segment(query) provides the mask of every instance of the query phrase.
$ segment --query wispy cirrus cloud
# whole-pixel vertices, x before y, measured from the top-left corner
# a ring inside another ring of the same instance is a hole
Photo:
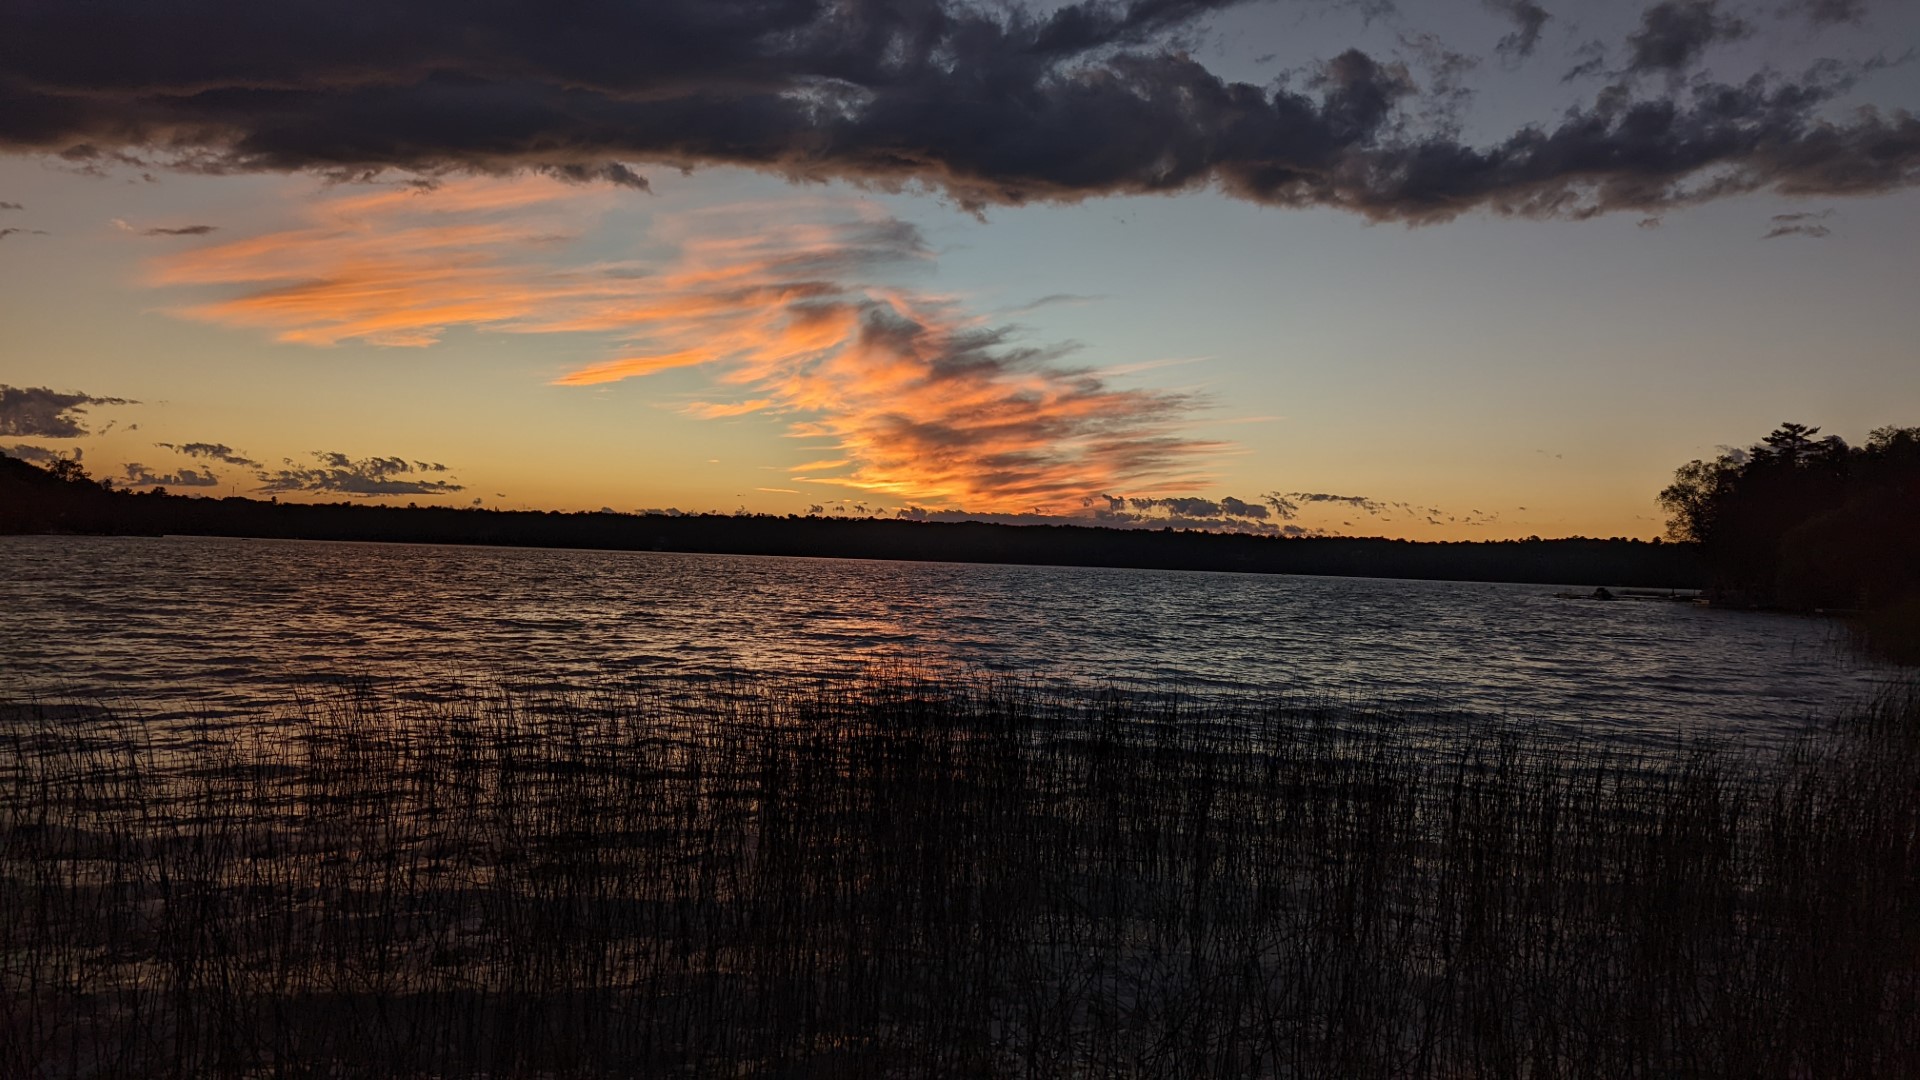
[[[178,309],[178,314],[205,321],[270,330],[282,341],[320,346],[356,341],[393,346],[429,346],[453,326],[522,330],[543,322],[563,306],[611,303],[632,293],[631,283],[606,272],[567,272],[541,260],[557,246],[577,235],[597,200],[544,178],[527,177],[512,181],[464,180],[431,187],[390,186],[311,200],[302,226],[164,256],[153,264],[153,284],[241,286],[240,294]]]
[[[283,341],[323,346],[352,340],[404,348],[432,345],[454,326],[513,333],[582,335],[606,342],[608,357],[560,375],[561,386],[597,386],[678,368],[703,367],[734,399],[693,402],[685,411],[703,418],[776,415],[797,439],[822,451],[794,469],[795,479],[912,501],[1003,510],[1062,504],[1098,487],[1189,488],[1204,479],[1200,463],[1218,444],[1194,438],[1181,429],[1199,403],[1191,395],[1115,386],[1110,377],[1071,363],[1072,346],[1037,346],[969,311],[960,299],[902,283],[935,261],[918,228],[858,201],[829,201],[726,208],[673,218],[656,227],[654,240],[673,254],[656,260],[567,265],[566,240],[584,232],[594,204],[549,179],[455,180],[429,192],[390,190],[322,198],[301,228],[219,244],[159,259],[153,280],[167,285],[240,286],[240,292],[180,309],[187,317],[267,330]]]

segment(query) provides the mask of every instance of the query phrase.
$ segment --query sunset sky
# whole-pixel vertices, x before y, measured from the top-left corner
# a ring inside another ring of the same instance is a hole
[[[0,28],[0,453],[79,455],[94,475],[182,492],[520,508],[998,516],[1445,539],[1660,533],[1654,495],[1678,465],[1797,419],[1858,442],[1874,427],[1920,421],[1920,6],[1903,0],[1311,2],[974,3],[772,0],[541,4],[15,0]]]

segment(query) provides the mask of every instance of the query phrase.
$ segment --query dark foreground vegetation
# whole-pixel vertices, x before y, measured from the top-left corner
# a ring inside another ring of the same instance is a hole
[[[359,541],[381,541],[1050,565],[1096,566],[1685,588],[1701,584],[1692,545],[1592,539],[1427,543],[1380,539],[1259,536],[1188,531],[752,515],[643,515],[601,512],[498,511],[478,508],[394,507],[349,503],[293,504],[234,497],[216,499],[102,489],[71,460],[50,471],[0,454],[0,533],[167,534]]]
[[[1166,700],[879,680],[803,692],[753,689],[696,699],[599,694],[561,700],[479,695],[462,705],[406,704],[343,691],[305,703],[270,725],[161,738],[134,720],[13,705],[0,728],[0,1074],[8,1077],[1055,1076],[1910,1076],[1920,1072],[1920,704],[1893,698],[1787,750],[1642,749],[1515,727],[1307,705],[1178,707]]]
[[[1672,515],[1669,534],[1698,547],[1713,598],[1724,603],[1802,610],[1837,609],[1853,612],[1870,648],[1908,663],[1920,663],[1920,428],[1885,427],[1872,432],[1864,446],[1852,447],[1837,436],[1818,437],[1820,429],[1787,422],[1747,450],[1729,449],[1712,461],[1696,460],[1682,467],[1659,499]]]

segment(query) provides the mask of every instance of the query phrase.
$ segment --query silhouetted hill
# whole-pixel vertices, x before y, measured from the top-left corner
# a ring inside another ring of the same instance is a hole
[[[1690,588],[1701,580],[1692,545],[1585,539],[1429,543],[1382,539],[1267,537],[1187,531],[800,517],[713,515],[681,516],[389,507],[354,503],[293,504],[234,497],[217,499],[110,491],[83,479],[64,480],[25,462],[0,456],[0,533],[165,534],[608,549],[1049,565],[1072,565],[1433,579]]]

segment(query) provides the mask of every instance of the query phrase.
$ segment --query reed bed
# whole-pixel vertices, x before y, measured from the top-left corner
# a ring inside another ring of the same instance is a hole
[[[349,690],[320,695],[248,730],[206,730],[161,742],[136,718],[0,708],[0,1075],[11,1077],[1013,1076],[1354,1077],[1894,1076],[1920,1073],[1920,710],[1909,694],[1783,750],[1640,749],[1517,725],[1309,703],[1185,703],[1174,697],[891,677],[802,689],[746,686],[729,693],[525,695],[483,690],[455,703],[407,702]]]

